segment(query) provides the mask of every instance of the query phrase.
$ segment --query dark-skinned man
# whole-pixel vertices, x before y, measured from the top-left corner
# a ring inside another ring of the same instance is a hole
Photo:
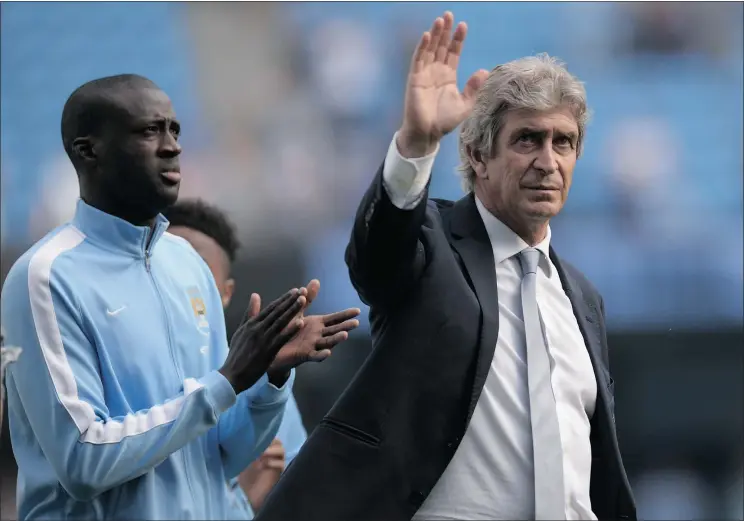
[[[160,212],[176,202],[179,189],[180,127],[168,96],[149,80],[132,74],[94,80],[78,88],[66,102],[62,117],[62,141],[79,177],[80,198],[73,221],[54,230],[20,257],[8,274],[2,293],[2,320],[8,344],[24,346],[24,353],[6,373],[11,440],[18,465],[18,519],[226,519],[225,483],[256,459],[275,437],[294,378],[292,368],[312,355],[284,345],[304,326],[298,314],[306,304],[306,288],[291,290],[254,316],[247,313],[228,345],[220,295],[208,267],[187,242],[166,232],[168,222]]]
[[[235,282],[231,275],[239,244],[235,227],[220,209],[201,200],[181,200],[163,213],[170,223],[169,232],[187,240],[205,261],[213,274],[225,308],[229,307],[235,288]],[[260,509],[267,495],[276,483],[284,470],[292,461],[306,440],[307,435],[294,396],[289,395],[283,418],[276,437],[260,457],[256,460],[235,479],[231,480],[229,488],[229,500],[234,507],[231,519],[251,519],[256,511]],[[301,332],[290,341],[288,346],[297,343],[302,350],[313,354],[314,360],[321,360],[330,353],[329,349],[347,338],[348,332],[358,327],[359,322],[354,318],[361,312],[356,307],[326,315],[312,315],[303,317],[305,324]],[[307,299],[308,305],[314,300],[320,288],[319,281],[313,280],[307,286]],[[248,307],[250,316],[256,316],[260,310],[260,295],[253,293]]]

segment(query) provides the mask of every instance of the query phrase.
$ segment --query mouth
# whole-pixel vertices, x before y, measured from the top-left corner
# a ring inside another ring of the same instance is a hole
[[[560,190],[558,188],[550,187],[524,187],[524,189],[529,190],[535,192],[547,193],[548,192],[555,192]]]
[[[537,188],[525,187],[525,190],[536,195],[547,196],[555,193],[561,191],[556,188]]]
[[[174,185],[180,183],[181,179],[181,175],[180,171],[174,170],[172,171],[165,171],[161,172],[161,176],[164,180],[170,184]]]

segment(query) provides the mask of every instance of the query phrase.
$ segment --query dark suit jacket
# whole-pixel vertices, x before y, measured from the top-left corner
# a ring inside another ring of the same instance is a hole
[[[364,302],[369,304],[374,349],[354,379],[311,436],[268,498],[256,519],[260,521],[329,520],[409,520],[422,504],[452,458],[465,431],[483,387],[494,354],[499,326],[497,283],[491,246],[472,194],[456,202],[424,199],[414,210],[402,211],[392,204],[383,187],[381,167],[359,208],[346,257],[352,281]],[[551,257],[569,297],[595,371],[598,391],[596,410],[591,421],[592,466],[590,491],[593,511],[601,519],[636,519],[635,505],[621,459],[614,422],[613,382],[609,374],[603,303],[600,296],[583,275],[556,255],[551,247]]]

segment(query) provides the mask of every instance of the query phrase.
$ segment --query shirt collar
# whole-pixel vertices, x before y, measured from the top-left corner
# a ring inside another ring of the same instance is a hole
[[[494,260],[496,265],[530,247],[526,242],[507,226],[486,209],[477,196],[475,198],[478,211],[484,224],[492,246],[494,256]],[[546,275],[550,276],[552,268],[550,262],[548,262],[551,233],[550,225],[548,226],[546,236],[541,242],[534,246],[536,249],[543,253],[539,263],[542,267]]]
[[[153,229],[147,226],[136,226],[124,220],[90,206],[80,198],[77,203],[76,212],[72,222],[83,234],[93,242],[108,249],[130,254],[139,257],[144,257],[147,253],[151,255],[157,243],[170,224],[167,219],[160,213],[156,218]]]

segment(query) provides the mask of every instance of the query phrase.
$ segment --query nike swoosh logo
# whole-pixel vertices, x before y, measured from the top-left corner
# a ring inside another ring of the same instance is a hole
[[[120,308],[113,311],[107,309],[107,312],[108,316],[112,316],[112,317],[117,315],[123,311],[128,307],[125,305]]]

